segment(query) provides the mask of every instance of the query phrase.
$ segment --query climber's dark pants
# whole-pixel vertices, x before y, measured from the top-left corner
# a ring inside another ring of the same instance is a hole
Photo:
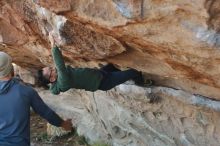
[[[121,84],[131,79],[136,80],[142,80],[142,78],[141,73],[136,70],[132,69],[127,70],[125,71],[121,71],[113,66],[114,65],[108,64],[110,65],[104,66],[104,67],[100,69],[103,75],[103,78],[100,85],[99,89],[104,91],[109,90],[120,84]]]

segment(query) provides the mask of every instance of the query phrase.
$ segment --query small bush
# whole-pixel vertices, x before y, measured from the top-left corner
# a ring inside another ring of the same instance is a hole
[[[107,144],[105,144],[101,142],[97,142],[91,145],[92,146],[110,146]]]
[[[78,139],[78,144],[83,145],[89,146],[88,145],[86,138],[83,136],[79,136]]]

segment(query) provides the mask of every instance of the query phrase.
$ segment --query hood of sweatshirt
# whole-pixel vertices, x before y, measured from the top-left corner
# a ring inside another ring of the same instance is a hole
[[[9,90],[15,83],[15,80],[13,79],[6,81],[0,81],[0,94],[6,94]]]

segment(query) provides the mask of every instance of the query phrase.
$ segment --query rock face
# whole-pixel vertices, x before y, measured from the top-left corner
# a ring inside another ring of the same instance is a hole
[[[52,63],[51,58],[48,39],[48,32],[53,30],[62,40],[61,46],[68,62],[73,65],[78,65],[82,66],[91,61],[105,61],[113,63],[123,67],[132,67],[154,76],[162,81],[158,80],[159,84],[185,90],[189,92],[204,95],[216,99],[220,99],[219,93],[220,83],[219,81],[220,67],[218,66],[220,53],[219,48],[220,44],[219,25],[219,2],[214,0],[180,1],[164,0],[166,1],[154,0],[109,0],[105,1],[99,0],[67,0],[63,1],[59,0],[55,1],[51,0],[46,1],[42,0],[33,1],[33,2],[25,0],[18,1],[8,0],[2,0],[0,4],[1,8],[0,23],[1,27],[0,32],[1,50],[7,51],[14,57],[14,61],[21,66],[32,68],[38,68]]]
[[[86,136],[90,143],[98,141],[104,141],[114,146],[218,146],[220,142],[220,128],[219,124],[220,118],[219,114],[220,102],[213,101],[178,90],[161,87],[149,88],[143,88],[127,83],[126,84],[120,85],[113,90],[107,92],[99,91],[94,93],[77,90],[72,90],[58,96],[53,96],[47,91],[39,91],[40,94],[49,105],[63,117],[73,119],[73,123],[77,128],[78,133]],[[158,103],[153,104],[149,102],[149,94],[161,97]],[[203,108],[199,107],[190,104],[202,104]],[[208,107],[216,107],[216,111]],[[59,135],[55,129],[54,133]],[[53,133],[51,130],[49,134]]]
[[[76,66],[97,66],[98,63],[104,63],[109,62],[117,65],[121,67],[129,67],[137,69],[144,72],[147,78],[155,80],[155,86],[169,87],[169,92],[165,90],[168,95],[180,100],[184,107],[180,108],[178,102],[164,102],[167,104],[161,112],[162,116],[162,120],[157,120],[157,115],[153,109],[148,113],[142,105],[139,110],[143,109],[146,119],[135,113],[132,118],[130,111],[123,115],[124,109],[120,106],[124,106],[132,100],[125,98],[125,102],[116,106],[117,102],[108,98],[103,98],[103,104],[98,105],[87,108],[89,113],[91,107],[100,109],[98,110],[93,109],[99,124],[100,124],[99,132],[104,133],[102,138],[107,140],[111,139],[114,145],[132,145],[129,141],[129,134],[133,135],[132,139],[133,145],[147,145],[154,142],[163,145],[218,145],[219,141],[217,112],[200,109],[195,109],[191,107],[189,113],[183,113],[188,104],[219,111],[219,106],[218,102],[213,100],[220,100],[220,68],[219,64],[220,60],[220,1],[216,0],[186,0],[182,1],[170,0],[46,0],[0,0],[0,50],[9,53],[13,58],[13,62],[24,68],[31,70],[35,70],[47,65],[53,65],[48,37],[48,32],[53,31],[61,40],[60,44],[66,63]],[[107,117],[101,117],[106,115],[102,113],[98,115],[97,111],[108,106],[103,106],[106,104],[117,109],[116,114],[109,117],[111,121],[118,121],[112,126]],[[206,117],[213,120],[204,122],[203,118],[201,123],[196,120],[197,115],[201,118]],[[117,92],[111,91],[111,96],[103,93],[99,98],[102,96],[118,97]],[[90,102],[93,98],[91,93],[83,93],[89,99],[84,102]],[[90,132],[90,139],[101,137]],[[93,125],[86,123],[84,128],[89,124],[87,128],[96,127],[94,120]],[[165,117],[165,125],[161,126],[158,122],[162,121]],[[185,95],[180,96],[174,91],[180,91]],[[135,100],[134,108],[136,109],[138,105],[138,100]],[[173,104],[174,109],[170,111],[171,108],[169,104]],[[213,143],[205,143],[208,141],[213,141]],[[100,95],[100,91],[94,94]],[[199,133],[193,133],[193,129]],[[178,124],[182,125],[179,130]],[[147,122],[152,118],[155,120]],[[92,102],[88,105],[96,104]],[[64,104],[60,107],[68,106]],[[202,128],[198,125],[202,123]],[[170,114],[162,115],[167,112]],[[128,94],[124,97],[130,97]],[[132,108],[133,104],[128,107]],[[158,108],[157,104],[154,108]]]
[[[154,76],[160,85],[173,87],[216,99],[220,99],[219,92],[220,84],[219,80],[220,76],[219,58],[220,54],[219,48],[220,44],[219,25],[219,8],[220,2],[213,0],[181,1],[167,0],[163,1],[157,0],[109,0],[105,1],[99,0],[46,0],[29,1],[27,0],[16,1],[12,0],[1,0],[0,7],[0,35],[1,49],[12,55],[16,63],[21,66],[31,68],[38,68],[43,66],[52,64],[48,36],[48,32],[53,30],[62,40],[61,46],[63,49],[63,53],[69,63],[73,65],[83,66],[93,61],[97,62],[102,61],[111,62],[123,67],[132,67]]]

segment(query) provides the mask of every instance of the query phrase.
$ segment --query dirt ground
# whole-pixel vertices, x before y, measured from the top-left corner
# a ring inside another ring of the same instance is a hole
[[[31,126],[30,124],[31,128],[31,146],[89,146],[86,141],[84,137],[80,136],[78,136],[75,132],[71,132],[71,133],[65,136],[59,137],[54,137],[48,136],[46,131],[47,125],[47,124],[46,120],[45,120],[38,115],[34,113],[32,113],[31,116]]]

